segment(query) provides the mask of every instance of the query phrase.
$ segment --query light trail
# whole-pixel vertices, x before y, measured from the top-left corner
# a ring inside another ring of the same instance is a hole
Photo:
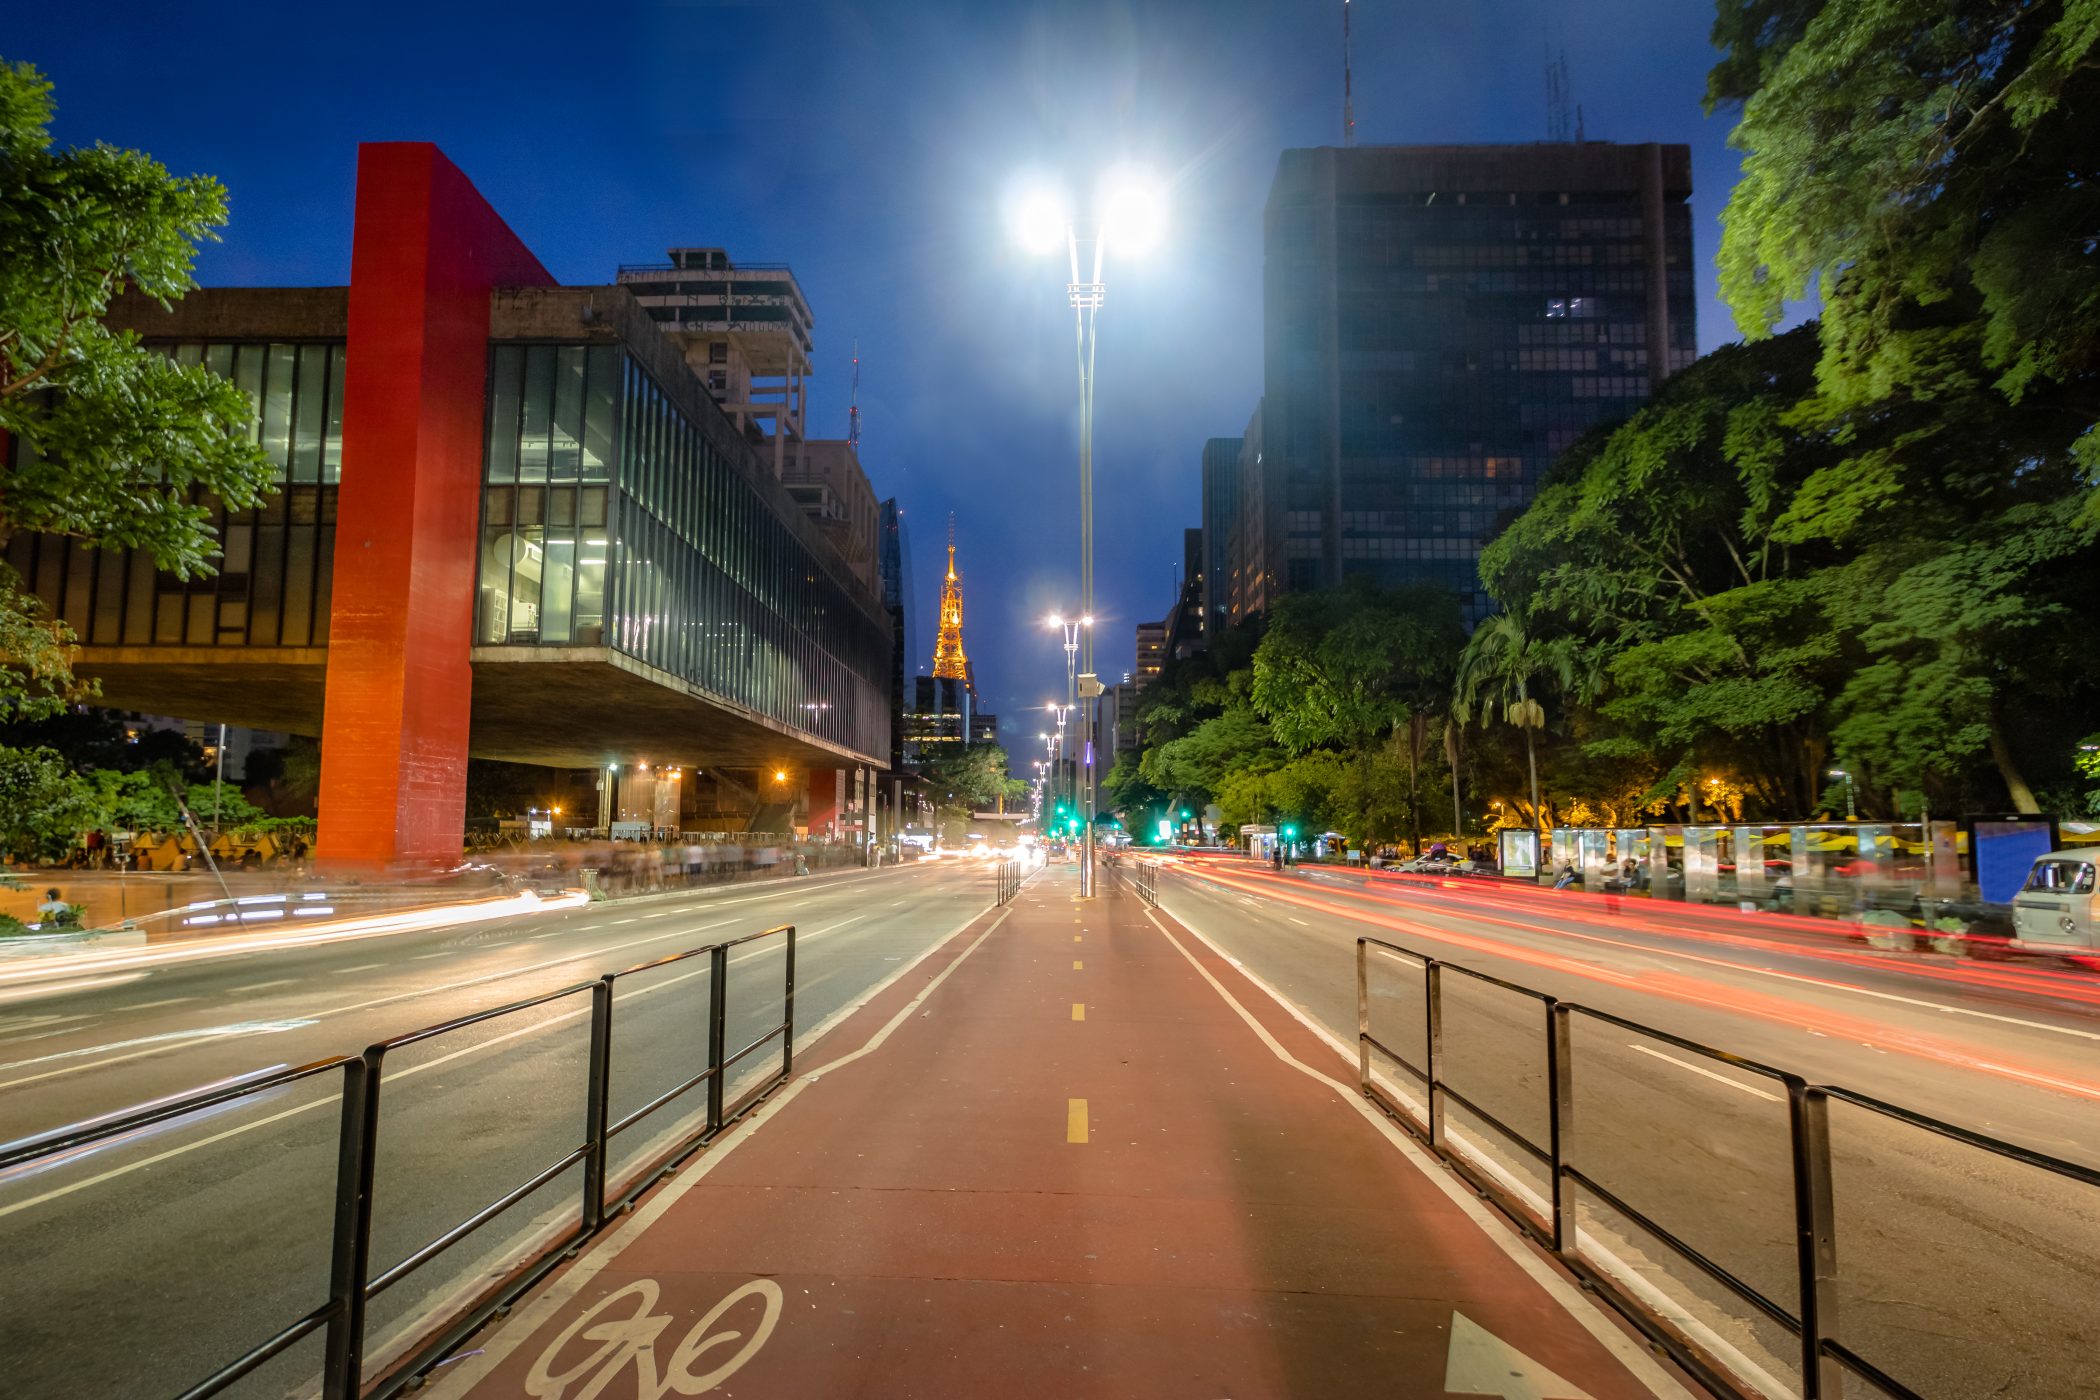
[[[1810,1008],[1797,1001],[1747,987],[1722,988],[1666,969],[1623,971],[1560,953],[1482,935],[1420,925],[1389,915],[1310,896],[1281,879],[1259,880],[1191,866],[1189,872],[1204,880],[1378,928],[1526,964],[1639,995],[1656,996],[1679,1003],[1902,1052],[1941,1065],[1975,1071],[2100,1103],[2100,1082],[2072,1078],[2049,1069],[1986,1056],[1970,1046],[1941,1036],[1911,1031],[1826,1008]],[[1696,954],[1670,952],[1591,935],[1510,925],[1524,932],[1539,932],[1648,956],[1678,957],[1740,973],[1768,976],[1847,994],[1874,993],[1849,984],[1796,974],[1775,973]]]

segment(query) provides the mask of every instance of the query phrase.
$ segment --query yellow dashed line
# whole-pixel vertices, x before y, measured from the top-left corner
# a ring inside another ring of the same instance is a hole
[[[1068,1104],[1067,1142],[1071,1144],[1084,1144],[1088,1142],[1088,1117],[1087,1100],[1080,1098],[1070,1098]]]
[[[1083,970],[1083,961],[1074,959],[1072,966],[1074,971]]]
[[[1074,1003],[1072,1006],[1072,1015],[1071,1019],[1075,1022],[1082,1022],[1086,1019],[1085,1014],[1085,1005],[1082,1003]]]

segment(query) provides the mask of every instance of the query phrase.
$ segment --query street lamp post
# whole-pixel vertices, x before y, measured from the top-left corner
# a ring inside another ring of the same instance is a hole
[[[1044,192],[1024,200],[1017,210],[1017,233],[1035,252],[1050,253],[1061,240],[1067,252],[1070,277],[1065,289],[1075,316],[1075,343],[1079,388],[1080,609],[1083,622],[1094,614],[1093,465],[1093,426],[1098,312],[1105,299],[1104,269],[1107,246],[1113,240],[1122,253],[1141,253],[1159,237],[1164,225],[1164,202],[1156,185],[1122,171],[1105,184],[1098,206],[1098,225],[1091,238],[1091,279],[1082,280],[1080,231],[1061,201]],[[1094,895],[1096,794],[1094,701],[1102,689],[1094,670],[1092,630],[1082,626],[1074,700],[1084,702],[1079,727],[1085,822],[1080,874],[1080,897]]]
[[[1829,776],[1845,779],[1846,786],[1847,822],[1857,821],[1855,787],[1853,778],[1848,770],[1833,768],[1829,770]]]

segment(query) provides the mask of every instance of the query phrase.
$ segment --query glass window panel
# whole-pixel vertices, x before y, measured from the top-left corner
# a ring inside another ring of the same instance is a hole
[[[584,409],[586,353],[584,346],[561,346],[556,352],[553,423],[549,476],[555,480],[571,480],[580,476]]]
[[[345,347],[338,345],[329,349],[326,387],[327,405],[322,453],[322,482],[339,483],[341,471]]]
[[[610,480],[618,429],[618,384],[622,352],[613,347],[593,346],[587,352],[587,379],[581,466],[581,477],[588,482]]]
[[[477,641],[486,644],[498,644],[507,640],[509,628],[509,574],[512,537],[507,529],[494,526],[484,529],[481,543],[478,594],[478,622]]]
[[[223,378],[231,378],[234,347],[231,343],[220,343],[207,346],[204,355],[204,363],[211,372]]]
[[[279,622],[284,582],[284,527],[277,525],[257,526],[255,546],[255,565],[252,575],[250,633],[252,642],[257,645],[277,645],[280,640]]]
[[[497,487],[485,492],[484,523],[488,525],[507,525],[513,522],[515,488]]]
[[[573,640],[580,645],[604,645],[604,599],[608,552],[606,540],[585,538],[578,549],[572,627]]]
[[[201,593],[188,596],[186,640],[189,645],[210,645],[215,643],[217,630],[216,621],[217,598],[211,593]]]
[[[203,345],[194,343],[186,343],[177,346],[175,350],[175,359],[178,364],[189,366],[199,365],[202,361]]]
[[[124,643],[135,645],[149,643],[152,639],[155,569],[150,554],[143,550],[131,551],[129,585],[126,591],[125,614],[121,639]]]
[[[514,529],[511,556],[512,561],[510,591],[508,640],[512,642],[531,642],[537,640],[540,621],[541,586],[545,567],[545,555],[541,528],[537,526],[519,526]]]
[[[324,530],[319,533],[319,556],[315,578],[312,639],[315,645],[325,645],[329,638],[331,615],[333,564],[336,541],[334,530]]]
[[[549,490],[547,501],[547,524],[570,527],[576,523],[577,492],[573,487],[556,487]]]
[[[282,471],[288,464],[296,358],[296,346],[274,344],[267,347],[261,418],[262,443],[268,456]]]
[[[301,646],[310,644],[315,558],[315,527],[304,525],[290,527],[287,541],[283,600],[281,608],[281,636],[284,645]]]
[[[516,521],[521,524],[538,524],[543,521],[547,487],[526,486],[518,488],[516,505]]]
[[[544,481],[548,474],[552,412],[554,348],[550,346],[529,346],[525,353],[521,439],[519,445],[519,481]]]
[[[517,467],[520,402],[524,357],[523,347],[514,345],[497,345],[491,353],[490,417],[488,432],[487,480],[492,483],[515,481]]]
[[[577,548],[574,538],[549,539],[545,543],[544,573],[541,584],[541,603],[540,642],[565,644],[570,641],[572,622],[571,599],[575,580]]]
[[[185,595],[178,592],[162,592],[155,595],[156,611],[153,641],[160,644],[179,644],[182,640],[182,632],[184,617]]]
[[[85,636],[91,624],[91,609],[95,563],[94,552],[80,541],[69,541],[60,546],[60,542],[54,540],[52,545],[66,548],[68,556],[62,609],[59,614],[78,636]]]
[[[294,422],[291,455],[291,478],[296,481],[318,481],[320,477],[321,440],[323,432],[327,374],[327,347],[323,345],[298,346]]]
[[[606,526],[608,494],[605,488],[587,488],[582,492],[581,511],[581,523],[586,526],[601,527]]]

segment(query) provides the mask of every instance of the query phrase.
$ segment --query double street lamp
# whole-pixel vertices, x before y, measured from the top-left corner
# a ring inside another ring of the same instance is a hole
[[[1040,188],[1024,193],[1013,206],[1014,233],[1026,250],[1042,255],[1053,254],[1061,244],[1067,253],[1070,277],[1065,290],[1074,313],[1080,407],[1079,422],[1080,594],[1081,624],[1090,623],[1094,609],[1093,430],[1097,314],[1105,299],[1105,254],[1112,243],[1120,255],[1141,255],[1159,242],[1165,229],[1166,205],[1160,185],[1133,172],[1119,169],[1104,182],[1095,205],[1093,226],[1084,240],[1067,200],[1055,189]],[[1093,702],[1102,689],[1094,670],[1091,626],[1075,626],[1070,644],[1076,654],[1073,700],[1083,702],[1079,737],[1083,746],[1084,840],[1080,869],[1080,895],[1085,898],[1094,894],[1096,789]],[[1082,278],[1082,243],[1090,251],[1090,278]]]

